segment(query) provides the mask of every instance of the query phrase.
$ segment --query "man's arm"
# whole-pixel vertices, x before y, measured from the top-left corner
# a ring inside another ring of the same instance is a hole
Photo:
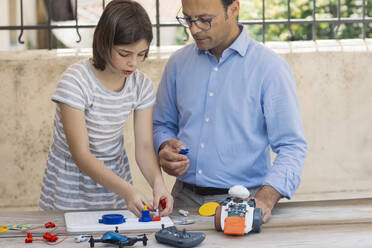
[[[158,153],[161,145],[165,142],[173,138],[177,138],[178,128],[178,112],[176,98],[175,77],[171,59],[170,59],[163,73],[162,78],[157,91],[156,101],[154,107],[153,127],[155,152]]]
[[[291,198],[295,192],[299,185],[307,150],[307,145],[304,136],[302,121],[293,78],[289,65],[285,61],[269,68],[263,86],[263,108],[266,121],[268,137],[272,151],[277,154],[275,159],[273,165],[266,176],[263,183],[263,188],[257,193],[256,197],[259,207],[262,207],[265,222],[269,219],[272,209],[281,197]]]
[[[189,166],[189,160],[187,156],[178,154],[179,150],[185,148],[181,141],[177,140],[178,126],[178,113],[176,95],[176,89],[175,85],[176,83],[175,70],[173,69],[173,59],[171,58],[168,62],[163,74],[157,93],[156,102],[154,108],[153,128],[154,130],[154,142],[155,150],[158,155],[160,165],[167,174],[174,176],[179,176],[185,173]]]

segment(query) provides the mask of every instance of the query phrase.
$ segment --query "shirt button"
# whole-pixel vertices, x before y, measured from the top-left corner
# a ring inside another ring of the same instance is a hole
[[[203,142],[200,146],[202,147],[200,148],[204,148],[205,146]]]
[[[203,173],[202,170],[198,170],[198,173],[201,174]]]
[[[205,122],[209,122],[209,118],[205,118]]]
[[[218,71],[219,68],[217,67],[212,68],[215,70],[213,71]]]
[[[214,94],[215,93],[211,92],[210,91],[209,96],[213,96]]]

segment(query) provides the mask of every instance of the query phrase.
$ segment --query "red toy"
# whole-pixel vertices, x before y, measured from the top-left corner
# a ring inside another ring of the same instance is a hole
[[[28,232],[27,233],[27,238],[25,239],[25,243],[33,243],[33,241],[43,241],[48,243],[49,242],[56,244],[58,244],[62,242],[66,239],[67,236],[58,242],[56,241],[59,239],[57,235],[59,235],[61,234],[56,234],[56,235],[50,234],[53,232],[57,229],[56,224],[52,222],[48,222],[43,225],[44,226],[39,226],[31,228],[30,230],[38,229],[43,228],[55,228],[47,232],[43,235],[43,239],[34,239],[32,233]]]
[[[43,238],[50,242],[56,242],[58,239],[58,237],[51,234],[47,232],[43,235]]]
[[[161,201],[160,199],[160,203],[163,209],[167,208],[166,207],[166,202],[163,198]]]
[[[54,228],[55,227],[55,223],[51,222],[47,222],[47,224],[46,222],[44,226],[46,227],[44,228]]]
[[[27,238],[25,239],[25,243],[32,243],[33,240],[32,235],[31,233],[27,233]]]

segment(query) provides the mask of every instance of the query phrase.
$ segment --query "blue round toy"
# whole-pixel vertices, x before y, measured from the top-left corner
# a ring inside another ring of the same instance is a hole
[[[99,223],[107,224],[110,225],[121,224],[125,222],[125,219],[123,215],[119,214],[107,214],[102,216],[102,219],[99,219]]]

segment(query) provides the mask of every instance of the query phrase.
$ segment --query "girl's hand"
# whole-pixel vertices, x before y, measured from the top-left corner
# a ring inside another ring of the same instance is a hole
[[[133,186],[131,184],[131,187],[125,199],[128,209],[138,217],[141,217],[142,215],[142,210],[144,210],[144,205],[147,205],[149,209],[152,209],[152,205],[147,201],[143,194],[139,191]]]
[[[173,208],[173,205],[174,201],[172,196],[169,192],[165,186],[163,182],[159,182],[154,185],[153,195],[154,197],[154,201],[153,203],[154,209],[159,209],[159,212],[160,216],[164,216],[168,215],[172,212]],[[164,210],[161,206],[160,202],[161,200],[165,200],[166,204],[166,208]]]

